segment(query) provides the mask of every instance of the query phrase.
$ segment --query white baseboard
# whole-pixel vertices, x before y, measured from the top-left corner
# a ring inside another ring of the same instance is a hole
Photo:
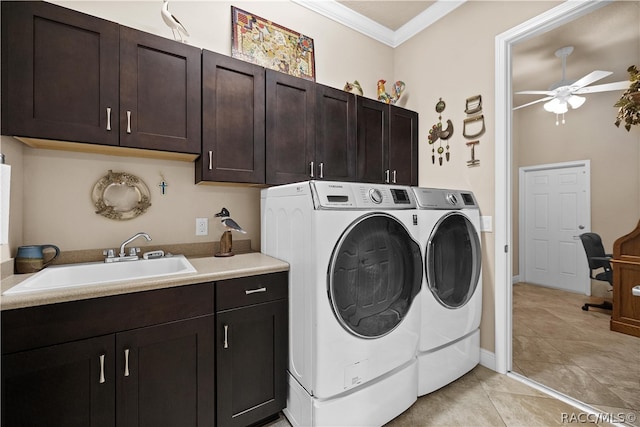
[[[495,353],[481,348],[480,351],[480,365],[481,365],[490,369],[494,371],[496,371],[496,364]]]
[[[520,280],[519,275],[516,275],[512,277],[512,284],[514,284],[520,282]]]

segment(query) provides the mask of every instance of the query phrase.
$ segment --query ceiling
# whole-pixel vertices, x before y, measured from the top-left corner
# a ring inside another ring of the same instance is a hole
[[[602,84],[629,79],[626,70],[628,66],[639,61],[640,49],[640,1],[615,1],[610,4],[560,27],[514,46],[512,67],[513,91],[528,90],[546,90],[562,78],[561,60],[553,54],[560,48],[573,45],[575,51],[567,58],[566,75],[567,80],[576,80],[594,70],[613,71],[612,75],[593,84]],[[393,47],[398,46],[467,1],[475,0],[405,1],[371,0],[338,0],[334,1],[292,0],[309,8],[319,4],[328,5],[316,11]],[[515,95],[514,105],[519,105],[537,99],[535,95]],[[628,51],[630,55],[619,55],[620,50]]]
[[[435,1],[398,1],[376,0],[364,1],[360,0],[350,1],[338,1],[337,2],[393,31],[397,30],[430,7],[434,5]]]

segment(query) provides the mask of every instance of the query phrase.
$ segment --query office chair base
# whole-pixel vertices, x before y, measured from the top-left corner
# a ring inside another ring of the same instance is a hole
[[[598,308],[606,310],[612,310],[613,308],[612,303],[611,303],[607,301],[602,302],[604,303],[598,304],[586,303],[582,306],[582,310],[584,311],[588,311],[589,307]]]

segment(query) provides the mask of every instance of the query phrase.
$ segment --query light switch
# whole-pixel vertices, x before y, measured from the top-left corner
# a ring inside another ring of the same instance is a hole
[[[488,232],[492,232],[492,216],[481,216],[480,219],[480,231]]]

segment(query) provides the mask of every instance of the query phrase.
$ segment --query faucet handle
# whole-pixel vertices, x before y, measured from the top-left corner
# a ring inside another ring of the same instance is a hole
[[[129,249],[129,256],[137,256],[137,254],[141,251],[139,247],[132,247],[130,248]]]
[[[104,255],[109,258],[114,258],[115,256],[115,250],[113,249],[106,249],[104,250],[103,251],[103,255]]]

